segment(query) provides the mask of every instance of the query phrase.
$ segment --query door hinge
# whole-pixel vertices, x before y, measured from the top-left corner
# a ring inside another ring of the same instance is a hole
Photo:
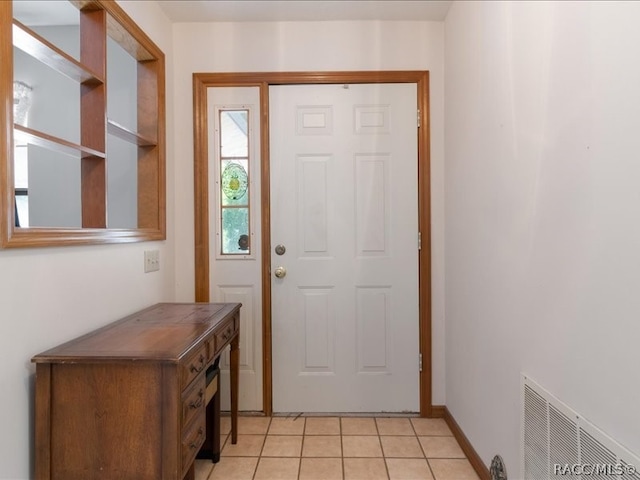
[[[421,126],[421,118],[420,111],[418,108],[417,115],[417,127],[420,128]]]
[[[418,232],[418,250],[421,250],[422,245],[421,232]]]
[[[423,368],[423,362],[422,353],[420,353],[419,356],[419,371],[422,372]]]

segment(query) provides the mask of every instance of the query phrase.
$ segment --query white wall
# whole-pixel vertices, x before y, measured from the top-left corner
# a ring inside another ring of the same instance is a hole
[[[0,250],[0,350],[2,354],[0,365],[0,380],[3,392],[0,398],[0,479],[23,480],[33,478],[33,397],[34,368],[29,359],[41,351],[159,301],[170,301],[174,299],[173,238],[173,187],[171,182],[168,186],[168,240],[164,242],[83,247],[65,247],[41,249]],[[171,26],[154,2],[138,2],[133,4],[124,3],[123,7],[166,53],[169,59],[168,86],[171,89]],[[159,248],[162,262],[160,273],[143,274],[143,250]],[[173,133],[168,132],[168,174],[173,174],[172,145]],[[169,116],[173,112],[171,99],[168,103]]]
[[[174,48],[177,53],[175,68],[175,91],[176,107],[174,121],[170,128],[175,128],[176,188],[181,194],[176,200],[176,211],[185,213],[176,216],[176,247],[177,298],[188,302],[194,298],[193,139],[192,73],[198,72],[398,70],[429,70],[431,74],[431,114],[432,220],[433,250],[432,254],[433,300],[433,367],[434,404],[444,404],[444,211],[443,196],[444,154],[443,107],[444,94],[443,71],[443,24],[438,22],[343,22],[204,23],[174,24]]]
[[[446,404],[486,463],[498,452],[504,456],[511,478],[519,478],[519,372],[524,372],[632,451],[640,452],[640,384],[638,380],[640,324],[640,249],[640,175],[638,119],[640,108],[640,29],[640,4],[633,2],[455,2],[445,22],[446,234]]]

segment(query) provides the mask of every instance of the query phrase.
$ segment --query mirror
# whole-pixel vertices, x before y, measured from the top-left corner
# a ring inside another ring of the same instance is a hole
[[[13,112],[3,112],[0,123],[13,126],[13,138],[0,137],[0,145],[7,154],[6,164],[0,168],[0,178],[8,193],[2,196],[0,206],[2,216],[0,242],[3,247],[35,246],[153,240],[165,239],[164,196],[164,55],[114,1],[85,2],[57,0],[45,2],[17,0],[0,3],[1,41],[2,56],[13,57],[12,68],[2,72],[0,95],[12,96]]]

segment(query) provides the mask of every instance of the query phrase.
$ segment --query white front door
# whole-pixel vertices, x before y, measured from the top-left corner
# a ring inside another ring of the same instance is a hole
[[[270,132],[273,407],[275,412],[392,412],[419,411],[418,229],[417,164],[417,89],[416,84],[274,85],[269,90]],[[275,277],[277,266],[287,270],[282,278]]]
[[[217,87],[208,89],[208,170],[210,190],[209,196],[210,262],[210,299],[214,302],[240,302],[240,368],[239,409],[245,411],[263,411],[262,339],[262,317],[260,185],[260,134],[259,87]],[[221,406],[223,410],[230,410],[229,389],[229,351],[221,357],[220,369]]]

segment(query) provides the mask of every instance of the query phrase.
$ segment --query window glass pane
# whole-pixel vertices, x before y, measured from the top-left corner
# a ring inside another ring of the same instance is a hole
[[[249,208],[222,208],[222,254],[250,255],[250,251],[249,238],[250,238],[249,225]]]
[[[15,188],[28,188],[28,150],[27,145],[16,145],[14,152],[14,184]]]
[[[248,110],[229,110],[220,112],[220,128],[221,158],[238,157],[244,158],[248,157]]]
[[[25,227],[29,227],[29,199],[28,195],[15,195],[16,208],[16,212],[18,217],[19,226],[24,228]]]
[[[221,164],[221,201],[223,206],[233,205],[244,206],[249,206],[249,191],[248,168],[248,159],[234,159],[233,161],[229,160],[223,160]]]

